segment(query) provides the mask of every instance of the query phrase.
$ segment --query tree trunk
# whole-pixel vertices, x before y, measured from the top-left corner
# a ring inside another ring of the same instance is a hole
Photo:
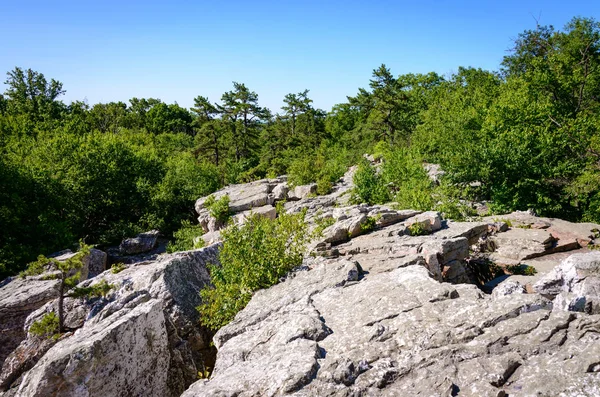
[[[64,290],[66,274],[61,274],[61,281],[59,290],[58,305],[59,330],[59,334],[64,332],[64,319],[63,308],[64,294]]]

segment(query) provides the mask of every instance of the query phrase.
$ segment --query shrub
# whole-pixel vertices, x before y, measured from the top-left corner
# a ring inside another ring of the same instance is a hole
[[[229,203],[230,201],[229,196],[225,195],[218,199],[217,199],[212,195],[205,200],[204,205],[209,211],[210,215],[219,221],[223,223],[227,222],[231,214],[229,207]]]
[[[31,326],[29,330],[30,333],[37,336],[49,338],[55,338],[59,336],[59,317],[53,312],[49,312],[43,316],[41,320],[35,321]]]
[[[111,273],[116,274],[117,274],[126,269],[126,265],[123,263],[116,263],[111,266]]]
[[[420,222],[416,222],[408,226],[408,230],[410,235],[413,236],[418,236],[430,234],[427,231]]]
[[[309,237],[304,219],[304,213],[294,214],[286,214],[279,205],[279,215],[274,221],[255,215],[250,217],[243,226],[232,225],[222,231],[223,247],[219,254],[220,266],[214,265],[210,266],[211,279],[214,286],[201,291],[203,304],[198,307],[202,324],[212,329],[217,329],[229,323],[240,310],[244,308],[251,298],[254,291],[276,284],[286,274],[301,263]]]
[[[180,229],[173,234],[175,240],[168,243],[167,248],[167,252],[170,253],[202,248],[204,245],[204,241],[199,237],[203,235],[204,231],[200,225],[193,225],[188,221],[183,221]]]
[[[374,230],[376,226],[376,223],[378,219],[377,215],[376,217],[367,217],[367,219],[364,223],[360,225],[362,235],[363,234],[368,233]]]
[[[398,202],[398,207],[405,209],[409,208],[424,211],[431,210],[435,204],[433,196],[434,190],[433,184],[423,167],[423,163],[421,157],[413,151],[406,148],[399,147],[384,152],[384,160],[382,166],[382,178],[385,184],[391,186],[393,190],[394,201]]]
[[[366,203],[370,205],[377,203],[383,203],[389,201],[389,193],[381,177],[376,172],[366,159],[362,159],[359,163],[356,171],[354,175],[353,180],[355,187],[353,192],[352,201],[355,203]]]
[[[517,265],[510,265],[505,268],[509,271],[508,272],[514,275],[521,275],[532,276],[536,274],[537,270],[532,266],[521,264]]]
[[[115,289],[115,285],[109,283],[103,279],[97,283],[88,287],[76,287],[70,292],[68,296],[76,298],[88,297],[87,298],[101,297],[105,298],[110,290]]]

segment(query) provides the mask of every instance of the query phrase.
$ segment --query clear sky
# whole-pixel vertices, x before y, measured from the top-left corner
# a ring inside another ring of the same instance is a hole
[[[196,95],[208,96],[211,101],[218,101],[224,92],[232,89],[232,81],[242,82],[259,95],[259,103],[278,112],[285,94],[309,89],[315,106],[328,110],[367,85],[373,69],[384,63],[396,74],[437,72],[445,75],[455,71],[460,66],[472,66],[495,70],[518,33],[535,27],[536,22],[561,28],[574,16],[600,18],[600,0],[564,0],[528,1],[524,0],[480,1],[352,1],[265,1],[101,0],[53,1],[0,0],[0,72],[4,73],[18,66],[35,70],[63,82],[66,91],[64,101],[87,100],[90,105],[98,102],[125,101],[132,97],[154,97],[190,108]]]

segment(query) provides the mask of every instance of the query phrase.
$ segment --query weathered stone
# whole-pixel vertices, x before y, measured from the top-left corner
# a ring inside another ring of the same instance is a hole
[[[210,334],[200,326],[196,308],[200,303],[199,291],[209,283],[208,264],[218,264],[218,245],[199,250],[184,252],[166,256],[157,261],[132,265],[117,273],[105,272],[93,279],[81,283],[80,287],[88,287],[103,280],[114,286],[105,299],[65,299],[66,325],[77,329],[73,335],[64,337],[43,356],[32,369],[25,373],[18,392],[18,396],[65,395],[88,395],[92,396],[121,395],[125,389],[132,395],[178,396],[195,380],[210,350],[209,341]],[[28,318],[29,324],[55,305],[55,300]],[[22,357],[22,371],[37,357]],[[19,377],[18,368],[5,376]]]
[[[23,373],[32,368],[43,355],[58,341],[53,338],[37,337],[32,337],[24,340],[19,345],[5,360],[0,373],[0,392],[8,389],[19,377]]]
[[[245,223],[248,218],[253,215],[257,215],[271,220],[276,218],[277,212],[275,207],[271,205],[267,205],[262,207],[254,208],[250,210],[239,213],[233,216],[233,221],[237,224],[241,224]]]
[[[25,320],[30,314],[57,296],[58,292],[59,280],[42,280],[41,277],[27,277],[26,279],[18,278],[7,279],[0,288],[0,366],[9,354],[25,339],[26,335],[24,328]]]
[[[526,293],[526,289],[524,285],[517,281],[512,280],[509,278],[504,281],[500,283],[493,289],[492,296],[493,299],[497,299],[506,296],[514,294],[522,294]]]
[[[78,272],[80,273],[80,280],[83,280],[94,277],[106,270],[107,258],[107,254],[100,250],[93,248],[90,249],[90,254],[83,257],[82,260],[83,266],[79,269],[75,269],[69,273],[73,275]],[[66,252],[53,258],[58,261],[63,262],[77,255],[69,250]]]
[[[533,289],[538,293],[551,297],[555,297],[563,292],[572,294],[560,298],[557,306],[562,307],[582,309],[589,313],[594,314],[600,313],[600,252],[594,251],[584,254],[573,254],[556,267],[548,274],[533,285]]]
[[[156,247],[159,234],[159,232],[155,230],[143,233],[142,233],[133,238],[128,238],[123,240],[120,245],[119,248],[122,254],[127,255],[132,255],[150,251]]]
[[[463,237],[441,240],[433,239],[429,240],[420,246],[419,253],[425,258],[428,268],[436,280],[440,281],[461,280],[465,280],[462,276],[465,268],[455,263],[452,272],[448,274],[449,269],[446,269],[444,274],[444,267],[449,266],[449,262],[459,262],[465,259],[469,253],[469,247],[467,238]]]
[[[317,183],[312,183],[312,184],[297,186],[292,189],[288,192],[288,200],[299,200],[304,199],[316,194],[317,190]]]
[[[276,201],[285,200],[289,197],[287,197],[289,189],[287,183],[283,183],[276,185],[273,189],[271,195],[272,193],[273,199]]]
[[[568,394],[570,389],[591,392],[600,386],[600,378],[587,376],[600,351],[600,331],[594,318],[561,317],[551,312],[549,301],[537,295],[515,294],[501,299],[489,298],[472,286],[441,284],[430,278],[426,269],[420,266],[409,266],[378,274],[369,273],[357,281],[339,283],[348,278],[342,261],[316,262],[311,269],[256,295],[235,320],[217,333],[215,343],[218,348],[217,364],[210,380],[197,382],[184,393],[184,397],[211,395],[265,396],[286,395],[386,396],[395,395],[452,395],[458,390],[469,396],[502,396],[506,392],[514,396],[534,395],[537,387],[548,395]],[[570,357],[567,371],[560,371],[559,364],[551,356]],[[543,385],[547,374],[552,378],[550,387]],[[586,348],[575,348],[581,341],[583,336]]]
[[[341,220],[323,230],[324,242],[334,244],[346,241],[359,235],[362,233],[361,225],[367,222],[367,217],[364,213],[353,217]]]
[[[169,371],[169,348],[162,302],[157,299],[152,299],[111,320],[100,322],[90,327],[83,328],[72,336],[54,345],[24,377],[19,389],[19,395],[26,397],[57,395],[73,396],[80,395],[96,396],[121,395],[126,391],[130,395],[155,395],[165,396],[173,394],[167,387],[167,378]]]
[[[268,204],[272,204],[272,199],[269,194],[274,186],[269,180],[265,179],[244,184],[230,185],[214,193],[213,196],[217,200],[226,195],[229,197],[229,207],[231,212],[236,213],[252,209],[250,208],[260,207]],[[203,209],[205,209],[204,204],[208,197],[202,197],[196,201],[195,208],[197,213],[201,214]]]
[[[219,242],[222,241],[220,231],[213,231],[215,232],[210,232],[206,233],[194,240],[195,243],[200,241],[196,239],[202,239],[204,243],[204,246],[209,246]]]
[[[420,214],[408,219],[405,224],[409,228],[414,225],[418,223],[420,229],[427,233],[432,233],[436,231],[441,229],[441,217],[439,213],[434,211],[429,211]]]
[[[523,260],[538,257],[549,253],[556,239],[546,230],[514,228],[502,233],[500,233],[492,237],[496,247],[496,252],[491,256],[495,262],[509,264],[517,264]]]

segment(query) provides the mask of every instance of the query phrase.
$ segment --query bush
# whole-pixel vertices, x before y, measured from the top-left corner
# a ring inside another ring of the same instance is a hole
[[[393,199],[398,203],[398,207],[404,209],[411,209],[427,211],[432,209],[435,204],[433,196],[434,190],[433,184],[424,168],[421,157],[413,151],[406,148],[399,147],[385,151],[382,169],[382,179],[387,185],[392,187]]]
[[[304,213],[296,214],[286,214],[279,205],[279,215],[274,221],[255,215],[250,217],[243,226],[232,225],[221,232],[224,242],[219,254],[220,266],[210,265],[211,280],[214,286],[201,291],[203,304],[198,307],[203,325],[216,330],[230,322],[239,311],[244,308],[251,298],[254,291],[274,285],[293,268],[301,264],[309,236],[304,219]]]
[[[218,199],[217,199],[212,195],[205,200],[204,205],[209,211],[210,215],[219,221],[225,223],[228,221],[231,214],[229,207],[229,203],[230,201],[229,196],[225,195]]]
[[[204,233],[204,231],[200,225],[194,225],[187,221],[183,221],[180,229],[173,234],[174,240],[167,245],[167,252],[170,253],[202,248],[204,245],[204,241],[200,238]]]
[[[43,316],[41,320],[35,321],[31,326],[29,330],[30,333],[37,336],[42,337],[50,338],[59,336],[59,319],[57,315],[53,312],[49,312]]]
[[[378,203],[384,203],[389,201],[389,193],[387,188],[384,183],[383,179],[376,172],[366,159],[362,159],[359,163],[353,179],[355,186],[353,193],[352,201],[355,203],[366,203],[370,205]]]

